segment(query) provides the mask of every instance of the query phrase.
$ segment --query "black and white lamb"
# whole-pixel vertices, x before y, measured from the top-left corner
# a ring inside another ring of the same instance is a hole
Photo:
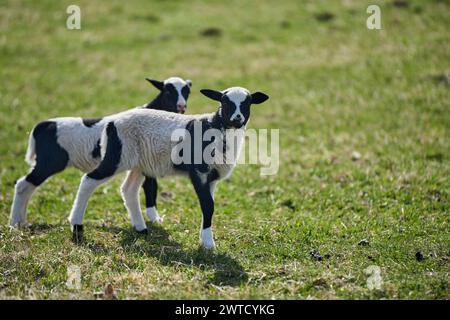
[[[25,159],[32,167],[30,173],[18,180],[15,186],[15,192],[11,210],[10,225],[16,227],[26,224],[26,214],[28,202],[36,189],[51,176],[62,171],[68,167],[74,167],[84,172],[89,172],[96,168],[101,161],[100,146],[100,140],[102,131],[107,123],[111,121],[111,115],[103,118],[89,119],[84,119],[77,117],[54,118],[41,122],[35,126],[30,134],[28,147]],[[154,100],[136,109],[154,109],[177,113],[185,112],[191,85],[191,81],[175,77],[171,77],[164,81],[159,81],[147,78],[160,92]],[[157,180],[150,177],[143,184],[146,199],[147,215],[152,222],[161,220],[156,211]],[[138,231],[146,232],[146,229],[141,227]]]
[[[88,200],[96,188],[118,173],[130,170],[122,186],[122,194],[133,225],[137,229],[145,228],[145,223],[141,213],[138,192],[140,186],[146,177],[156,178],[172,175],[184,175],[190,178],[199,200],[203,216],[200,235],[201,244],[205,248],[215,248],[212,230],[212,218],[214,210],[214,191],[217,182],[229,176],[234,168],[242,145],[243,134],[237,135],[239,141],[232,144],[236,150],[232,154],[234,159],[227,159],[222,163],[206,163],[202,159],[200,163],[190,160],[176,164],[173,160],[172,153],[178,143],[173,138],[174,132],[181,129],[186,135],[193,136],[195,127],[202,127],[202,134],[207,129],[214,129],[220,133],[225,152],[231,141],[226,141],[228,128],[243,133],[249,119],[251,104],[261,104],[269,98],[266,94],[259,92],[251,93],[246,89],[239,87],[234,87],[221,91],[204,89],[200,91],[206,96],[221,103],[216,113],[193,115],[187,115],[175,114],[161,111],[137,109],[119,114],[111,118],[102,135],[101,146],[102,160],[98,167],[82,177],[78,192],[70,214],[69,220],[72,227],[74,237],[79,238],[82,234],[83,228],[82,223]],[[204,142],[201,142],[201,151],[205,150]],[[191,159],[197,156],[199,151],[195,151]]]

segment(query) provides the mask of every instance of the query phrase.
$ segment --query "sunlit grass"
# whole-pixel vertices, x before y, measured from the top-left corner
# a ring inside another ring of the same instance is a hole
[[[449,4],[444,1],[409,1],[406,8],[394,6],[391,1],[374,1],[381,6],[383,30],[372,31],[365,28],[367,2],[287,1],[244,1],[210,2],[194,1],[78,1],[82,14],[82,30],[67,31],[65,9],[72,1],[0,1],[0,297],[33,298],[92,298],[110,282],[120,298],[403,298],[449,298],[449,122]],[[15,181],[29,170],[23,159],[30,130],[38,121],[52,117],[74,115],[92,117],[110,114],[148,102],[157,92],[143,78],[163,79],[173,75],[193,79],[193,89],[188,108],[189,113],[209,112],[218,107],[199,93],[200,88],[224,89],[235,84],[270,94],[270,102],[253,108],[250,128],[280,128],[280,171],[276,176],[260,177],[258,166],[238,166],[230,180],[218,185],[214,223],[217,251],[212,255],[198,250],[198,235],[201,213],[192,187],[182,178],[160,179],[160,191],[171,191],[172,197],[159,197],[159,211],[166,216],[165,223],[146,238],[133,233],[118,190],[123,175],[100,188],[91,199],[86,217],[86,243],[77,246],[71,242],[67,218],[82,174],[72,168],[52,178],[35,195],[29,207],[31,230],[10,231],[7,224]],[[364,270],[371,265],[380,265],[383,284],[382,290],[368,290]],[[82,269],[82,289],[70,290],[65,286],[67,266],[75,264]],[[333,13],[330,21],[317,21],[316,15],[325,12]],[[201,34],[212,27],[220,30],[209,37]],[[324,258],[319,262],[309,254],[314,249]],[[419,251],[427,258],[418,262],[415,254]],[[363,239],[370,241],[368,246],[357,245]],[[352,160],[355,150],[362,156]]]

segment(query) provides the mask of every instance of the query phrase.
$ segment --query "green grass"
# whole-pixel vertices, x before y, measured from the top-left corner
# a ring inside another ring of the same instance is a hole
[[[66,7],[74,1],[0,1],[0,298],[90,298],[110,282],[121,299],[201,298],[374,299],[448,299],[450,263],[449,211],[450,40],[448,16],[449,1],[408,1],[408,7],[397,7],[390,1],[225,1],[126,1],[76,1],[82,12],[82,31],[66,30]],[[67,218],[82,174],[72,168],[50,179],[34,196],[28,210],[32,228],[16,231],[7,226],[15,181],[29,170],[23,159],[29,131],[39,120],[57,116],[101,116],[143,104],[156,94],[143,77],[163,79],[174,74],[194,80],[188,113],[211,112],[217,107],[198,92],[203,87],[222,89],[235,84],[270,94],[270,102],[253,108],[250,128],[280,128],[280,169],[277,175],[260,178],[258,165],[240,165],[229,180],[218,186],[214,226],[217,249],[213,254],[198,250],[198,230],[202,216],[192,187],[183,178],[160,179],[160,191],[172,191],[172,197],[159,197],[159,211],[167,217],[162,227],[150,227],[152,234],[146,237],[134,234],[118,191],[123,175],[100,188],[90,200],[85,222],[87,240],[81,245],[72,244]],[[367,30],[367,4],[380,4],[383,30]],[[384,285],[378,290],[367,289],[365,269],[372,264],[380,267]],[[81,290],[66,288],[67,266],[78,265],[83,273]],[[202,36],[202,30],[218,27],[223,32],[217,36]],[[328,21],[318,21],[316,15],[328,11],[335,17]],[[318,262],[310,256],[311,249],[319,252],[325,258]],[[414,255],[420,250],[427,259],[418,262]],[[352,152],[359,152],[362,158],[352,161]],[[357,245],[361,239],[369,239],[369,246]]]

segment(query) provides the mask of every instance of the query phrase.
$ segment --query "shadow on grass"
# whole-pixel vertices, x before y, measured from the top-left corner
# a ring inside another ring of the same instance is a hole
[[[31,224],[26,227],[25,230],[29,231],[31,235],[32,234],[35,235],[43,233],[47,233],[48,231],[53,230],[60,225],[55,224],[39,223],[34,223],[36,224]]]
[[[120,243],[125,252],[136,253],[143,253],[148,256],[158,259],[161,264],[186,269],[194,267],[204,271],[213,270],[215,275],[207,282],[216,285],[221,286],[225,285],[230,286],[237,286],[247,281],[248,277],[243,267],[235,259],[224,253],[219,253],[212,251],[207,251],[199,247],[196,249],[185,250],[179,242],[175,241],[167,231],[163,227],[149,223],[147,227],[149,231],[148,235],[139,234],[131,228],[127,228],[99,226],[91,226],[103,232],[110,232],[120,237]],[[103,254],[108,254],[111,249],[99,243],[92,239],[87,240],[83,237],[78,244],[96,253]],[[36,223],[31,225],[26,228],[31,234],[38,234],[47,233],[57,228],[59,224]],[[140,239],[145,239],[145,241],[137,241]]]
[[[127,252],[143,252],[147,255],[158,259],[161,264],[171,266],[176,266],[180,268],[189,268],[196,267],[202,270],[214,270],[213,278],[208,281],[215,285],[237,286],[246,281],[248,277],[243,267],[234,259],[228,255],[223,253],[217,253],[213,251],[207,251],[201,248],[190,250],[184,250],[181,244],[174,240],[166,230],[160,226],[148,223],[147,227],[149,231],[149,235],[143,235],[139,234],[132,229],[125,229],[117,227],[100,228],[104,231],[120,234],[121,236],[120,242],[123,248]],[[137,243],[137,240],[143,238],[146,240],[144,244],[141,242]]]

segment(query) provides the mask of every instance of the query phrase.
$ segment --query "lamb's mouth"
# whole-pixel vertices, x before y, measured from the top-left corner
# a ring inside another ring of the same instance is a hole
[[[244,121],[240,122],[242,121],[235,120],[233,121],[231,121],[230,125],[234,128],[238,129],[242,127],[244,125]]]

